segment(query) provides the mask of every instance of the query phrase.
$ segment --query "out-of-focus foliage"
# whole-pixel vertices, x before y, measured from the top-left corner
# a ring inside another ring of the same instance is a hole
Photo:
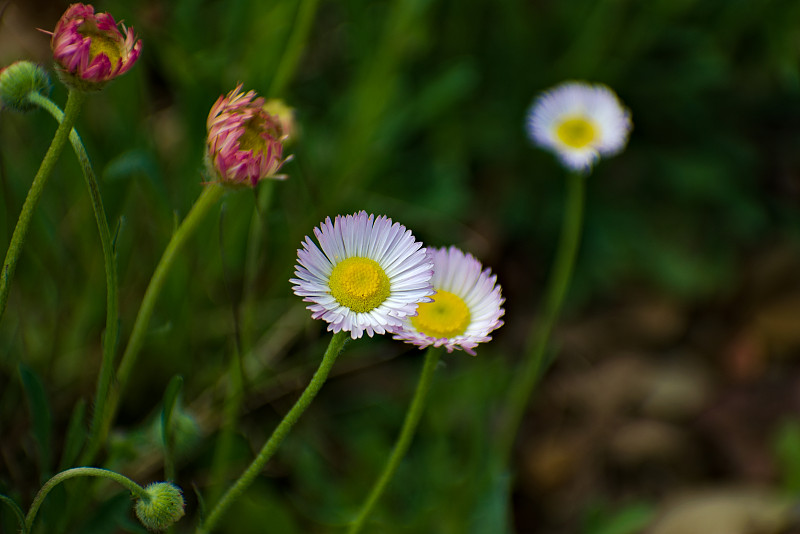
[[[92,94],[77,125],[98,174],[118,254],[121,310],[121,347],[126,342],[146,284],[170,236],[201,190],[206,115],[214,100],[240,82],[267,97],[281,97],[296,109],[301,136],[289,149],[296,158],[284,168],[290,179],[261,189],[229,193],[179,257],[158,304],[134,378],[123,401],[109,461],[142,483],[161,477],[161,437],[153,430],[170,377],[182,374],[184,406],[190,416],[191,447],[175,447],[177,480],[186,490],[191,513],[198,507],[193,485],[207,497],[238,475],[287,409],[325,349],[322,324],[312,322],[288,284],[301,239],[325,217],[360,210],[390,215],[432,246],[457,245],[472,252],[497,273],[507,299],[506,325],[475,359],[459,354],[445,357],[419,434],[373,519],[375,530],[385,534],[429,532],[463,534],[492,514],[504,516],[503,502],[486,497],[515,483],[487,479],[488,452],[498,402],[517,361],[538,302],[560,227],[564,172],[551,155],[531,146],[522,129],[526,111],[536,93],[568,78],[609,84],[632,111],[634,129],[627,151],[596,166],[588,185],[586,228],[571,297],[573,309],[641,286],[689,302],[735,291],[743,260],[776,242],[797,242],[800,151],[800,3],[792,1],[697,0],[589,1],[351,0],[319,3],[306,46],[290,79],[277,76],[299,10],[298,0],[106,1],[96,6],[135,27],[145,45],[138,65],[99,94]],[[88,196],[73,154],[64,152],[39,206],[17,273],[0,335],[0,489],[27,503],[62,453],[60,437],[46,445],[47,432],[64,437],[75,402],[91,398],[100,360],[105,300],[102,256]],[[225,532],[330,532],[352,519],[383,462],[402,420],[421,362],[418,352],[384,338],[351,344],[323,392],[261,478],[227,516]],[[42,112],[21,116],[4,112],[0,118],[0,165],[4,215],[0,217],[0,243],[7,244],[27,190],[56,125]],[[47,37],[34,28],[51,28],[68,2],[12,2],[1,27],[26,38],[0,54],[4,62],[31,58],[49,66]],[[220,384],[238,345],[246,355],[242,415],[221,480],[209,480],[224,394]],[[585,509],[586,533],[626,532],[650,510],[635,504],[595,516]],[[130,525],[127,509],[116,499],[99,506],[80,532],[111,532],[115,527],[100,516]],[[29,418],[22,399],[52,415],[52,430],[39,417]],[[13,531],[13,517],[0,511],[0,530]],[[63,105],[66,91],[57,86],[52,98]],[[519,498],[514,504],[523,518],[529,502]],[[100,483],[91,487],[96,496],[108,494]],[[526,522],[518,532],[539,531]]]

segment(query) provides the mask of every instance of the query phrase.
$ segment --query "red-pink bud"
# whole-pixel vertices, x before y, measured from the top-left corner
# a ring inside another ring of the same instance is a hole
[[[218,99],[212,107],[207,120],[207,164],[211,172],[225,185],[241,185],[254,187],[260,180],[268,178],[283,179],[284,175],[275,174],[289,158],[283,158],[283,147],[286,137],[281,120],[264,109],[264,100],[253,91],[242,93],[241,83],[233,91]]]
[[[141,51],[141,40],[136,39],[132,28],[126,28],[124,24],[118,23],[109,13],[95,13],[93,6],[78,3],[70,5],[57,24],[52,36],[51,45],[56,63],[60,67],[59,72],[64,82],[73,87],[83,90],[99,90],[107,82],[129,70],[137,60]]]

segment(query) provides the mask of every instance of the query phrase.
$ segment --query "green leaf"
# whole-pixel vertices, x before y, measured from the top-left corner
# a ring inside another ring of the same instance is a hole
[[[197,500],[197,504],[198,524],[203,524],[207,516],[207,509],[205,500],[202,493],[198,487],[194,483],[192,486]]]
[[[511,478],[508,472],[495,466],[490,470],[490,474],[484,479],[476,504],[471,513],[470,533],[477,534],[488,532],[511,533],[510,503],[511,493]]]
[[[773,439],[773,447],[778,464],[780,468],[778,472],[782,475],[780,480],[783,490],[792,495],[797,494],[800,490],[800,422],[796,419],[790,419],[783,422],[779,427]]]
[[[79,399],[75,405],[69,423],[65,439],[59,470],[64,470],[74,465],[85,443],[87,436],[87,430],[85,424],[86,403],[84,399]]]
[[[635,534],[642,531],[651,521],[655,514],[654,508],[650,503],[637,502],[632,503],[613,513],[602,511],[588,527],[583,530],[587,534]]]
[[[169,445],[169,439],[173,413],[183,384],[183,378],[179,375],[175,375],[170,381],[165,391],[163,403],[163,408],[161,421],[162,427],[162,438],[166,449]]]
[[[21,362],[18,367],[20,376],[25,392],[33,425],[33,434],[38,447],[40,465],[43,477],[50,472],[51,462],[51,424],[52,418],[44,387],[41,380],[35,372]]]
[[[183,378],[179,375],[175,375],[170,381],[165,391],[161,421],[161,431],[164,450],[165,474],[168,481],[174,479],[173,436],[174,432],[172,426],[173,415],[183,384]]]

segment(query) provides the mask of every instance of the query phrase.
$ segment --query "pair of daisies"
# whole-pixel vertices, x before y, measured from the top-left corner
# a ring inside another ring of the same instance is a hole
[[[337,216],[333,222],[328,218],[314,231],[319,247],[307,236],[298,252],[298,263],[292,283],[296,294],[308,302],[313,318],[329,322],[328,330],[335,332],[348,331],[353,339],[360,338],[365,331],[368,335],[390,333],[397,339],[422,347],[443,346],[450,352],[458,348],[474,355],[476,344],[492,339],[488,334],[503,324],[500,318],[503,314],[501,290],[494,275],[472,256],[455,248],[424,248],[404,226],[384,216],[376,217],[363,211],[352,215]]]

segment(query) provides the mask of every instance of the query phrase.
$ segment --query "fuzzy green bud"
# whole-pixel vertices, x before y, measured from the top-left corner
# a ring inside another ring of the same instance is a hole
[[[137,500],[135,507],[136,514],[140,522],[150,531],[159,531],[167,529],[184,515],[185,502],[180,488],[171,483],[165,482],[155,482],[144,488],[150,499],[141,498]]]
[[[28,61],[17,61],[0,71],[0,101],[3,106],[23,113],[37,107],[28,100],[28,95],[32,92],[37,92],[45,96],[49,96],[52,86],[48,75],[40,66]]]

